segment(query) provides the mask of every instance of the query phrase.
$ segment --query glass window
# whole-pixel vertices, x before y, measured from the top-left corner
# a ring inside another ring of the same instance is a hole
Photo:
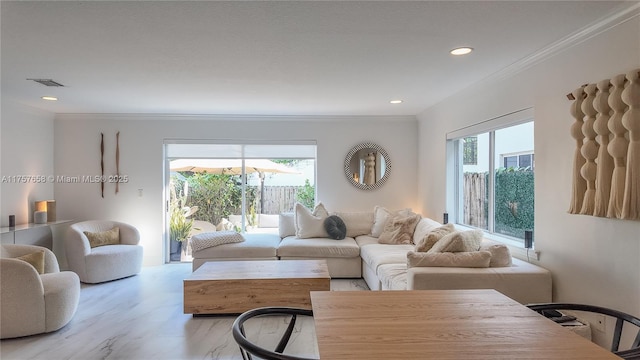
[[[518,157],[516,156],[506,156],[508,157],[504,157],[504,163],[503,167],[508,169],[509,168],[513,168],[518,167]]]
[[[463,151],[463,165],[477,165],[477,136],[472,137],[467,137],[463,139],[464,144]]]
[[[523,241],[525,230],[534,230],[534,180],[533,121],[476,134],[472,137],[466,136],[449,140],[454,143],[448,155],[453,157],[456,181],[455,190],[448,195],[455,197],[455,223],[482,229],[488,232]],[[468,155],[467,143],[469,138],[473,138],[477,160],[473,165],[466,162]]]
[[[518,158],[518,167],[524,168],[533,166],[532,165],[532,154],[528,154],[524,155],[520,155]]]

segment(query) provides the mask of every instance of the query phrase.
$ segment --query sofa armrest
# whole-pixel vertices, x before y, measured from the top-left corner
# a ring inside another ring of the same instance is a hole
[[[446,290],[469,289],[494,289],[523,304],[552,301],[552,281],[550,272],[543,268],[514,258],[512,267],[474,268],[437,267],[417,267],[409,268],[407,272],[407,290]]]
[[[75,225],[75,224],[70,226],[66,237],[64,241],[64,245],[67,258],[68,260],[70,256],[85,256],[91,253],[91,248],[87,237],[83,234],[84,229]]]

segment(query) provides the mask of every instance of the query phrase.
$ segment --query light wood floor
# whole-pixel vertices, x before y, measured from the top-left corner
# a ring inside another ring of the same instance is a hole
[[[18,359],[22,360],[31,359],[62,360],[71,359],[141,359],[241,359],[240,353],[230,331],[235,316],[202,317],[194,318],[190,315],[183,314],[182,280],[192,272],[190,262],[152,267],[145,267],[139,275],[116,281],[95,285],[83,285],[77,312],[69,324],[56,332],[15,339],[1,340],[0,345],[0,356],[1,360]],[[318,356],[313,319],[300,321],[288,352],[306,356]],[[261,319],[246,325],[249,337],[265,345],[285,330],[286,324],[283,319]],[[331,290],[369,290],[362,279],[336,279],[331,281]]]

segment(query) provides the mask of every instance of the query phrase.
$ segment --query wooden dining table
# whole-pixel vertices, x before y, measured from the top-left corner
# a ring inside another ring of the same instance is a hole
[[[541,359],[548,360],[620,359],[607,350],[544,317],[495,290],[418,290],[414,291],[332,291],[310,292],[320,357],[327,360],[424,359],[491,360],[500,359]]]

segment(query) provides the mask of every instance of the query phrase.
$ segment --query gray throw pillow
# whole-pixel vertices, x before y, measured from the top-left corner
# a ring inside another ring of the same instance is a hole
[[[346,226],[343,220],[339,216],[333,215],[326,218],[324,224],[325,229],[328,234],[330,238],[337,240],[341,240],[345,238],[346,234]]]

